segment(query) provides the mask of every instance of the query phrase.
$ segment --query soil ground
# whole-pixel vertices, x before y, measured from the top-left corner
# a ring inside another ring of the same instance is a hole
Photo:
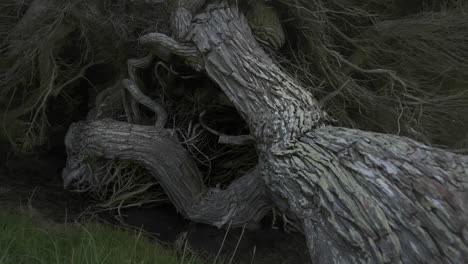
[[[226,229],[218,229],[211,226],[190,222],[177,213],[175,209],[169,204],[151,208],[132,208],[121,211],[123,222],[116,221],[112,213],[100,214],[96,218],[121,227],[141,229],[150,236],[163,243],[170,246],[177,244],[177,241],[186,241],[186,246],[197,254],[212,257],[217,255],[221,248],[220,256],[229,261],[235,251],[234,263],[248,263],[295,264],[308,263],[308,256],[304,238],[297,233],[287,233],[278,229],[272,229],[268,219],[264,221],[263,226],[255,230],[243,230],[239,228],[232,228],[226,233]],[[90,203],[86,195],[67,191],[63,189],[60,175],[65,162],[65,155],[60,151],[35,156],[16,158],[9,158],[3,153],[0,168],[0,210],[17,210],[25,207],[34,210],[41,218],[56,224],[67,222],[81,221],[83,215]]]

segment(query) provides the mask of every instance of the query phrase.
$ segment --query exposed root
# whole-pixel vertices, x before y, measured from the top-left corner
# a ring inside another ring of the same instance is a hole
[[[206,112],[207,111],[204,111],[200,114],[199,119],[200,123],[202,127],[211,133],[219,137],[218,142],[218,143],[222,144],[239,145],[243,145],[252,144],[255,142],[254,138],[250,135],[246,135],[232,136],[219,132],[211,128],[207,125],[204,123],[203,118]]]
[[[153,59],[153,55],[150,54],[145,57],[141,59],[136,59],[128,60],[129,79],[123,79],[122,84],[125,88],[132,96],[134,100],[143,105],[147,107],[156,113],[156,127],[160,128],[164,128],[167,121],[167,113],[161,105],[142,93],[137,83],[142,83],[138,78],[136,74],[136,68],[141,68],[148,67]],[[138,113],[137,107],[132,105],[133,112]]]

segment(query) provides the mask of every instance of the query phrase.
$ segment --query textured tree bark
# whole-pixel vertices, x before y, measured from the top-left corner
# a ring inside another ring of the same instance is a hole
[[[300,226],[306,237],[312,261],[316,263],[465,263],[468,259],[468,157],[429,147],[407,138],[336,127],[326,125],[327,116],[310,93],[284,72],[257,43],[244,16],[234,7],[222,3],[207,6],[205,10],[191,19],[189,23],[175,23],[180,32],[175,32],[176,40],[155,32],[141,38],[141,43],[150,50],[159,52],[164,50],[183,57],[195,70],[203,71],[218,84],[248,123],[259,154],[259,160],[256,169],[234,183],[225,191],[207,190],[203,187],[199,173],[182,148],[162,130],[108,121],[75,125],[70,129],[67,142],[70,158],[65,174],[74,175],[74,171],[83,172],[84,157],[97,156],[133,160],[142,164],[155,175],[167,192],[171,200],[184,215],[192,220],[219,225],[232,221],[238,224],[259,220],[269,207],[269,199]]]
[[[468,168],[468,158],[428,147],[406,138],[325,126],[326,114],[321,110],[313,96],[277,66],[256,42],[245,18],[234,8],[222,4],[208,7],[205,11],[194,18],[183,44],[159,34],[149,34],[141,39],[142,43],[150,47],[162,47],[180,55],[182,45],[185,51],[195,49],[189,56],[188,64],[196,60],[195,69],[203,68],[209,77],[217,83],[245,118],[256,141],[262,167],[261,174],[277,206],[302,225],[307,239],[312,259],[319,263],[386,262],[448,262],[461,263],[468,258],[467,221],[468,207],[462,202],[467,200]]]
[[[92,166],[93,158],[101,157],[109,159],[115,159],[132,161],[145,168],[155,177],[164,189],[171,201],[181,214],[188,218],[198,222],[210,224],[220,227],[227,223],[234,226],[244,225],[258,222],[271,208],[271,201],[266,195],[262,181],[258,174],[261,169],[257,168],[234,182],[225,190],[213,188],[209,189],[204,186],[202,175],[188,154],[171,131],[151,126],[141,126],[107,119],[93,122],[81,122],[73,124],[67,133],[66,142],[68,158],[66,167],[63,172],[63,177],[66,185],[79,178],[92,177]]]

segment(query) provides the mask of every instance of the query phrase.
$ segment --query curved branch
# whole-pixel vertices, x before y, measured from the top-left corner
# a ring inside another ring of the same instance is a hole
[[[65,183],[82,180],[83,177],[91,177],[92,173],[90,164],[94,158],[99,157],[132,161],[146,168],[161,185],[171,201],[180,213],[186,217],[195,221],[214,225],[220,227],[227,223],[238,226],[259,221],[271,208],[271,202],[267,197],[262,179],[258,175],[261,168],[256,169],[230,184],[226,191],[215,188],[209,189],[203,184],[203,177],[189,155],[170,131],[150,126],[140,126],[106,119],[93,122],[81,122],[73,124],[68,131],[66,138],[66,144],[68,157],[67,165],[62,174]]]
[[[218,143],[222,144],[239,145],[246,145],[250,144],[255,143],[255,139],[251,135],[247,135],[231,136],[225,134],[217,131],[211,128],[207,125],[205,123],[203,120],[203,116],[205,115],[206,111],[203,111],[199,116],[199,121],[202,127],[209,132],[219,137],[218,142]]]
[[[188,38],[202,54],[204,69],[208,76],[216,82],[246,120],[256,141],[262,170],[261,174],[276,205],[289,216],[303,225],[314,262],[359,263],[417,262],[462,263],[468,256],[468,232],[466,227],[467,207],[462,201],[467,199],[468,162],[467,158],[427,147],[404,138],[339,128],[321,128],[326,120],[326,115],[313,96],[276,64],[257,43],[245,19],[237,9],[222,3],[207,8],[207,12],[194,16]]]
[[[156,122],[155,126],[158,128],[164,128],[165,125],[168,117],[166,112],[162,106],[147,96],[143,94],[134,81],[132,81],[128,79],[123,79],[122,84],[132,96],[135,99],[141,104],[145,106],[156,113]]]
[[[250,130],[258,143],[266,145],[294,138],[322,124],[326,118],[326,114],[320,107],[317,101],[290,76],[280,69],[256,41],[245,18],[237,9],[221,4],[221,6],[212,7],[209,12],[201,14],[195,17],[192,23],[191,31],[188,36],[195,45],[187,44],[182,44],[162,34],[155,33],[146,35],[141,41],[150,47],[170,49],[173,53],[191,61],[194,57],[198,61],[194,68],[199,71],[202,65],[210,78],[217,83],[226,95],[234,104],[239,112],[250,126]]]
[[[110,121],[78,124],[72,127],[67,138],[69,161],[64,172],[64,179],[86,175],[87,158],[98,156],[132,160],[147,168],[160,182],[174,204],[185,216],[200,222],[220,225],[232,221],[234,225],[259,218],[271,207],[265,191],[278,207],[303,228],[313,261],[319,263],[463,263],[468,257],[468,205],[468,157],[428,147],[406,138],[335,127],[324,127],[326,115],[312,95],[277,65],[256,42],[245,19],[236,9],[222,3],[194,18],[186,40],[194,44],[182,44],[161,34],[148,34],[141,39],[143,44],[153,50],[163,49],[183,57],[198,71],[203,66],[209,77],[219,85],[248,123],[257,143],[259,162],[256,169],[234,182],[225,190],[207,189],[198,170],[178,142],[165,130]]]
[[[163,34],[159,33],[149,33],[139,39],[140,43],[145,47],[156,55],[161,54],[174,54],[180,56],[186,60],[188,64],[192,66],[196,70],[201,70],[203,66],[203,61],[200,53],[197,48],[193,45],[180,43],[173,39]]]
[[[155,112],[156,116],[156,127],[160,128],[164,128],[168,117],[166,112],[162,106],[141,92],[140,85],[143,85],[143,83],[139,78],[136,72],[138,68],[146,68],[151,64],[154,59],[154,55],[150,54],[142,58],[138,59],[128,59],[127,64],[129,79],[122,80],[122,84],[127,91],[131,94],[134,100],[143,105],[147,107],[151,110]],[[132,99],[131,107],[135,115],[139,120],[139,109]]]

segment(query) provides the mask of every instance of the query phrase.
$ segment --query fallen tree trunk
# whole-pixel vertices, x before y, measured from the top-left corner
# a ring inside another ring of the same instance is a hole
[[[182,15],[175,14],[178,40],[156,33],[149,34],[141,38],[141,43],[156,54],[171,52],[184,58],[195,70],[204,71],[223,91],[233,103],[249,125],[252,136],[255,140],[259,158],[257,167],[225,190],[208,190],[201,183],[200,174],[178,143],[170,140],[170,135],[154,128],[111,122],[82,123],[71,128],[68,135],[69,163],[64,172],[64,179],[83,174],[83,165],[89,157],[103,156],[107,158],[129,159],[142,164],[158,179],[174,204],[185,216],[193,220],[220,226],[231,221],[239,225],[260,219],[270,207],[270,201],[302,228],[307,240],[312,262],[317,263],[385,263],[394,262],[417,263],[464,263],[468,258],[468,157],[429,147],[404,137],[367,132],[327,125],[327,116],[312,95],[281,69],[257,43],[246,20],[235,7],[223,3],[207,6],[203,12],[191,19],[191,9],[178,8]]]

